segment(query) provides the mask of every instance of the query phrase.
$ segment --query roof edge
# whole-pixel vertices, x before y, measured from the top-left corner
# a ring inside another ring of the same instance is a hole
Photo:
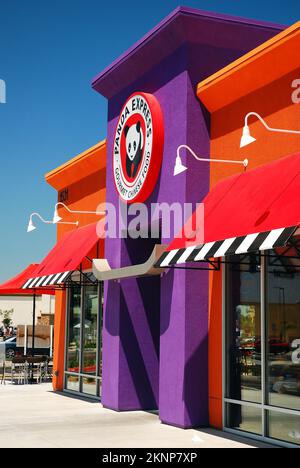
[[[68,169],[75,166],[88,158],[92,156],[99,150],[106,150],[106,144],[107,140],[105,139],[100,142],[86,150],[49,172],[44,175],[45,179],[47,183],[53,186],[51,181],[59,175]],[[106,163],[105,160],[104,167]],[[101,167],[98,168],[101,169]]]
[[[135,52],[143,47],[149,41],[163,30],[179,16],[192,16],[204,18],[215,19],[219,21],[243,24],[266,29],[281,31],[287,27],[287,26],[275,23],[270,23],[262,21],[224,14],[211,12],[205,10],[201,10],[183,6],[179,6],[147,33],[138,41],[109,65],[99,74],[92,80],[92,86],[95,90],[100,81],[135,53]]]
[[[238,72],[240,70],[248,66],[252,62],[275,49],[288,40],[300,32],[300,20],[288,28],[243,56],[204,80],[197,85],[197,95],[201,101],[201,94]]]

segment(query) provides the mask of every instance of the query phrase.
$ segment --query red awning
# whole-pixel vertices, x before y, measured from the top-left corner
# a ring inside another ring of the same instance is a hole
[[[37,294],[45,294],[52,295],[56,292],[52,289],[48,289],[46,288],[42,290],[38,289],[29,289],[25,291],[23,288],[24,283],[30,278],[31,278],[36,270],[40,266],[37,264],[31,264],[23,271],[15,277],[4,283],[0,287],[0,295],[15,295],[24,294],[28,295]]]
[[[22,285],[25,290],[38,287],[43,287],[51,285],[59,285],[63,284],[69,279],[73,272],[79,268],[81,263],[95,246],[99,240],[97,233],[97,223],[95,223],[67,233],[55,246],[34,272],[34,274]]]
[[[232,177],[222,181],[215,186],[203,201],[204,207],[204,215],[200,217],[203,207],[199,207],[180,234],[172,242],[157,264],[159,268],[185,263],[223,257],[227,255],[241,254],[258,251],[264,251],[284,246],[294,234],[300,224],[300,213],[298,197],[300,192],[300,154],[295,154],[258,168]]]

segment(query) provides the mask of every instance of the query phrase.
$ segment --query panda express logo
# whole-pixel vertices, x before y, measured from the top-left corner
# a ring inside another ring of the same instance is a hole
[[[135,93],[128,99],[123,108],[118,121],[114,142],[114,151],[113,164],[114,178],[117,190],[121,199],[127,203],[143,203],[150,195],[154,188],[160,173],[162,161],[164,138],[163,117],[160,105],[158,101],[153,95],[144,93]]]

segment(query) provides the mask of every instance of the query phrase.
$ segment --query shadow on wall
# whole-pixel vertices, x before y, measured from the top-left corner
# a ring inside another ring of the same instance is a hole
[[[120,364],[120,378],[128,372],[130,376],[129,380],[125,379],[126,385],[122,385],[122,406],[129,410],[139,408],[147,410],[152,410],[158,408],[159,388],[159,360],[160,338],[160,277],[139,278],[127,279],[120,282],[109,282],[107,294],[108,300],[105,321],[105,329],[111,336],[120,336],[121,350],[120,360],[125,360],[126,366]],[[125,246],[123,254],[128,264],[136,264],[144,262],[151,254],[155,244],[160,243],[160,239],[124,239]],[[128,401],[125,400],[128,391]]]
[[[205,44],[186,43],[182,45],[172,54],[162,61],[150,71],[148,71],[131,85],[121,91],[110,99],[109,114],[109,120],[112,120],[120,114],[120,102],[123,103],[134,91],[141,91],[154,94],[160,89],[169,83],[177,76],[182,73],[187,72],[189,76],[196,93],[196,87],[198,83],[227,65],[240,57],[242,51],[218,47]],[[199,62],[193,59],[198,56],[206,66],[199,65]]]
[[[153,295],[153,300],[149,302],[149,288],[153,282],[153,278],[147,278],[138,280],[134,279],[130,280],[126,280],[126,285],[115,282],[109,282],[108,287],[108,296],[117,298],[120,293],[120,303],[117,307],[116,302],[109,300],[105,318],[105,328],[108,333],[113,336],[119,336],[129,369],[134,387],[139,398],[140,403],[148,409],[156,409],[158,400],[158,389],[160,328],[160,296]],[[138,282],[132,287],[138,287],[141,292],[142,304],[136,304],[136,309],[130,315],[123,288],[134,282]],[[133,314],[138,327],[144,325],[140,322],[147,322],[151,338],[148,343],[144,343],[148,349],[147,356],[144,356],[137,338],[132,316]],[[153,369],[153,374],[149,376],[145,364],[145,359],[149,360],[151,355],[152,366],[157,366],[157,369]],[[160,278],[155,278],[155,283],[160,283]],[[148,282],[147,289],[142,285]],[[139,313],[143,315],[139,319]],[[145,395],[148,395],[145,400]]]
[[[160,329],[160,334],[162,335],[168,330],[170,323],[170,316],[172,304],[172,300],[174,287],[174,275],[175,269],[171,269],[165,273],[163,278],[164,284],[164,309],[162,314],[161,312]]]
[[[116,281],[109,281],[107,285],[107,297],[111,298],[107,303],[106,308],[105,317],[105,328],[110,335],[115,336],[119,336],[119,304],[116,303],[118,297],[120,284]]]
[[[85,198],[95,193],[95,189],[101,187],[105,187],[106,173],[106,169],[101,170],[91,174],[86,177],[84,177],[80,180],[80,184],[77,182],[68,186],[69,193],[73,194],[72,195],[72,201],[71,199],[72,204],[82,200],[82,193],[84,188]]]
[[[208,350],[208,334],[207,334],[186,364],[183,392],[182,398],[186,405],[186,409],[188,417],[188,426],[193,427],[197,426],[199,424],[199,420],[208,422],[201,424],[205,427],[209,426],[208,401],[208,391],[203,385],[203,382],[207,381],[208,367],[207,359],[203,359],[203,356],[207,356]],[[195,410],[195,404],[198,400],[198,411]],[[195,369],[198,369],[197,375],[195,375]],[[202,383],[201,385],[197,385],[197,382]]]
[[[180,47],[171,55],[164,60],[157,66],[151,70],[151,73],[147,72],[143,76],[128,87],[110,99],[109,104],[109,121],[118,117],[120,113],[120,107],[133,92],[141,91],[153,94],[170,82],[176,77],[187,70],[187,46],[185,45]]]
[[[146,278],[137,280],[137,285],[139,289],[140,296],[142,300],[144,308],[144,311],[149,329],[151,334],[156,355],[159,362],[160,342],[160,277]],[[153,290],[154,294],[151,294]]]
[[[141,313],[145,314],[147,325],[151,334],[158,362],[159,360],[160,330],[160,306],[161,284],[160,276],[143,278],[136,280],[135,279],[139,294],[138,295],[141,302]],[[130,259],[130,264],[137,264],[145,262],[151,255],[156,245],[161,243],[161,238],[153,239],[151,237],[150,227],[148,230],[148,238],[132,239],[130,238],[125,241],[127,253]]]
[[[120,337],[122,346],[135,391],[140,404],[140,407],[146,410],[158,409],[158,388],[159,362],[157,358],[157,369],[152,369],[152,375],[149,374],[145,364],[145,360],[149,356],[144,356],[137,338],[133,323],[128,309],[124,295],[122,290],[121,297],[121,302],[120,306],[122,315],[121,320],[126,323],[126,327],[122,327],[123,331]],[[155,343],[149,343],[149,346],[155,347]],[[140,311],[140,313],[144,313],[144,311]]]
[[[255,111],[265,118],[289,107],[293,106],[292,97],[292,84],[295,78],[300,75],[300,68],[266,86],[247,95],[235,102],[221,109],[214,114],[214,122],[212,139],[215,139],[226,136],[237,129],[242,128],[244,124],[244,118],[248,112]],[[259,124],[256,119],[251,119],[250,123],[255,122]],[[225,113],[228,118],[224,119]],[[283,127],[284,125],[284,116],[283,118]]]

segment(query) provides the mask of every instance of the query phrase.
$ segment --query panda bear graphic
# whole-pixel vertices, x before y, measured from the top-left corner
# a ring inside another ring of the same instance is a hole
[[[136,177],[141,160],[142,160],[144,143],[144,139],[140,121],[137,122],[137,123],[131,126],[126,126],[124,130],[126,141],[126,172],[128,177],[133,179]]]

